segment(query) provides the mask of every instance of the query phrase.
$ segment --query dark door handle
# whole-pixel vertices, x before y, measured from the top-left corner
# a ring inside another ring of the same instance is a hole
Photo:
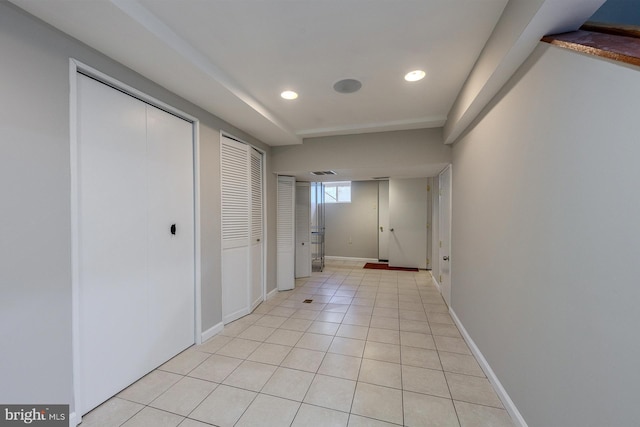
[[[170,228],[170,231],[172,235],[175,235],[176,233],[176,224],[172,224]]]
[[[449,261],[449,256],[443,256],[443,260],[445,261]]]

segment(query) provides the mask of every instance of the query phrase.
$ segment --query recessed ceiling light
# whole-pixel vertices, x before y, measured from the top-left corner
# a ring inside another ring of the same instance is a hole
[[[418,81],[424,78],[426,74],[423,70],[415,70],[408,73],[404,77],[406,81],[413,82]]]
[[[287,90],[288,91],[283,91],[280,96],[285,99],[289,100],[293,100],[299,97],[297,93],[293,91]]]

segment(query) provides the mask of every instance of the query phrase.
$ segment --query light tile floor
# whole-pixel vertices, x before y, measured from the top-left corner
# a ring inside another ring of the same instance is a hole
[[[297,281],[295,290],[278,293],[258,307],[253,313],[226,326],[222,332],[202,345],[191,347],[83,417],[82,427],[139,426],[166,427],[247,426],[425,426],[498,427],[513,426],[511,419],[457,329],[428,272],[405,272],[362,269],[363,264],[349,261],[328,262],[325,271]]]

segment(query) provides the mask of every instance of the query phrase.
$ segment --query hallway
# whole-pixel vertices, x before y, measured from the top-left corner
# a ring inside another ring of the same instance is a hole
[[[205,343],[188,349],[85,416],[82,426],[179,426],[183,427],[232,426],[461,426],[504,427],[513,425],[492,387],[461,337],[428,273],[424,270],[419,273],[362,269],[362,262],[330,260],[323,272],[296,281],[296,290],[278,293],[258,307],[254,313],[226,326],[222,332]]]

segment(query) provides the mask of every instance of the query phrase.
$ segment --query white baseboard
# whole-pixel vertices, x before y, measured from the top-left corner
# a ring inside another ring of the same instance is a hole
[[[330,256],[324,256],[325,260],[349,261],[360,262],[378,262],[378,259],[364,258],[352,257]]]
[[[79,424],[81,423],[82,419],[81,417],[77,417],[75,412],[73,412],[69,414],[69,426],[71,427],[75,427]]]
[[[441,286],[440,285],[436,279],[431,272],[430,272],[434,284],[440,294],[442,294]]]
[[[223,330],[224,326],[225,325],[221,322],[201,333],[201,337],[202,343],[203,343],[217,334]]]
[[[514,423],[519,427],[528,427],[526,422],[509,396],[485,358],[477,346],[464,327],[452,308],[450,308],[449,312],[461,333],[465,341],[487,377],[495,389],[498,396],[502,402],[505,408],[510,415]]]
[[[266,294],[266,300],[270,299],[272,297],[277,294],[278,290],[279,289],[275,288]]]

